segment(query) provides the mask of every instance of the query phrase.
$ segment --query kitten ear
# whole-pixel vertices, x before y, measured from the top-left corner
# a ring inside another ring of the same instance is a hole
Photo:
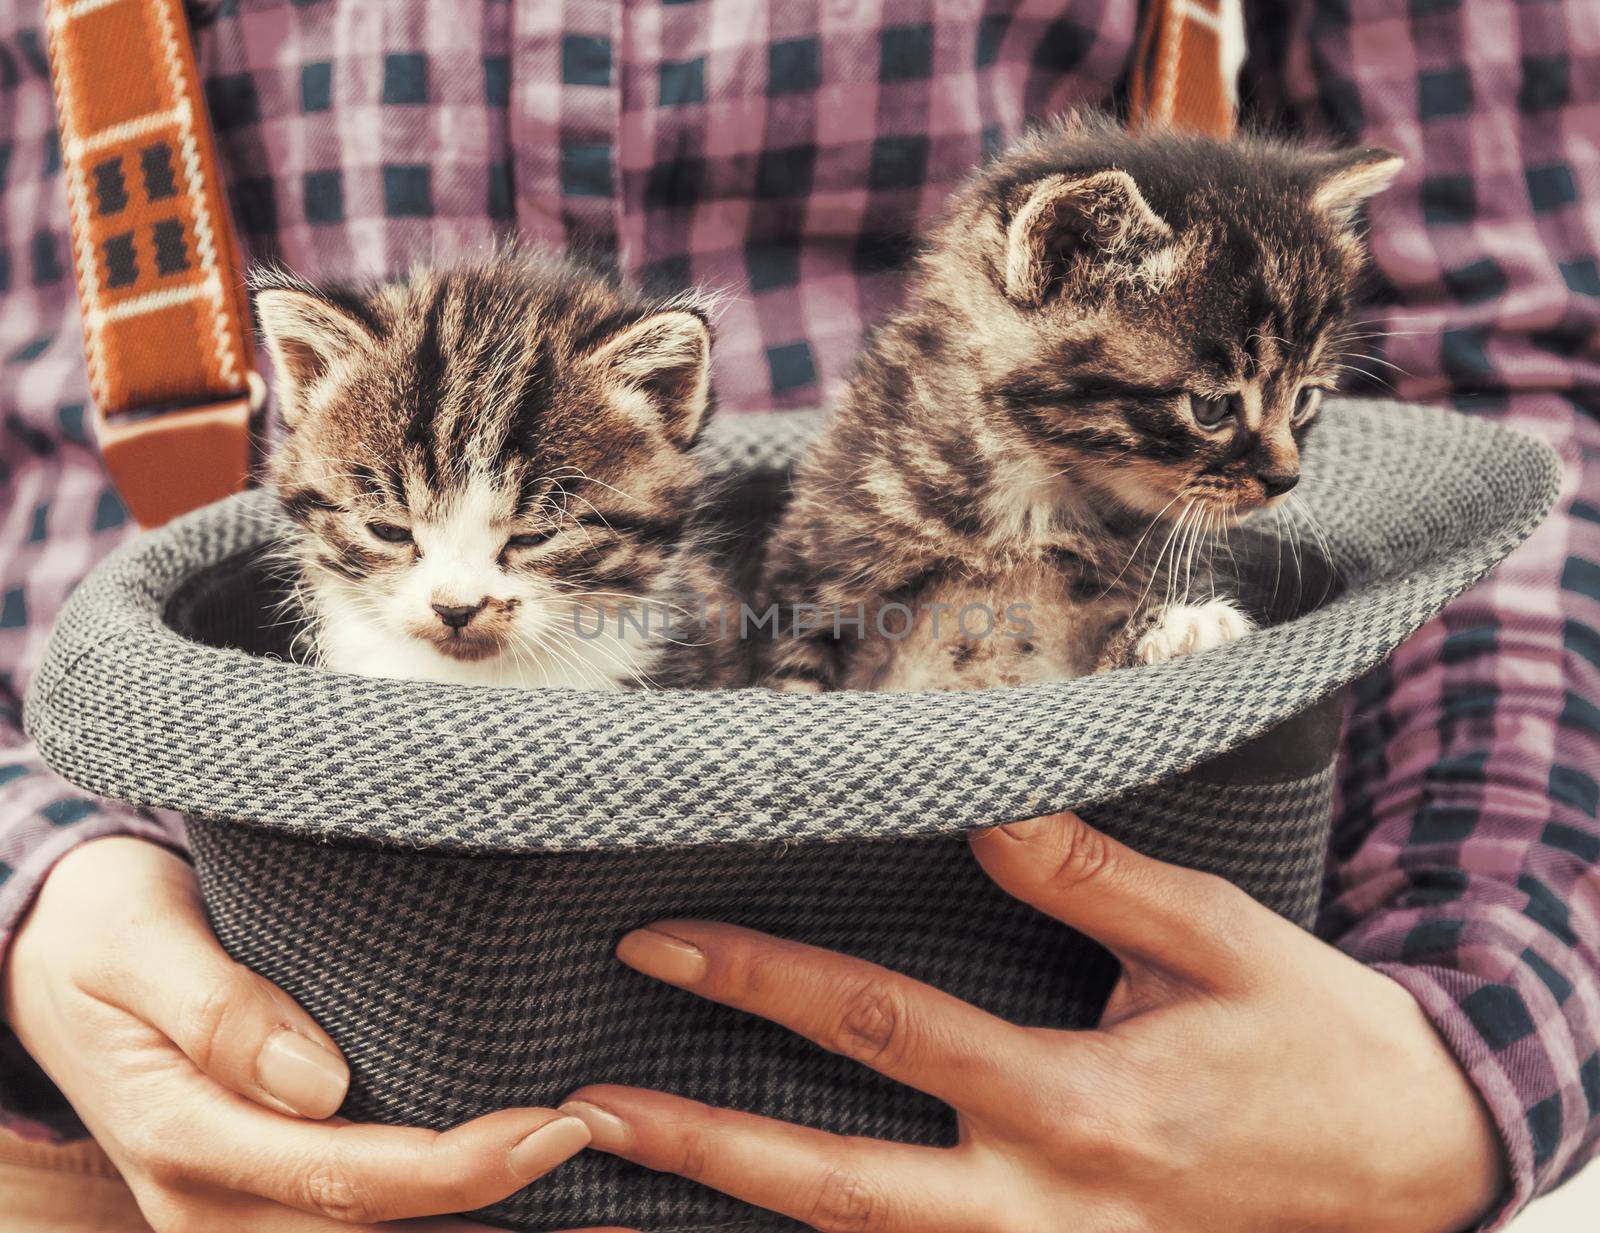
[[[1151,207],[1130,175],[1120,170],[1107,170],[1084,176],[1052,175],[1039,183],[1008,225],[1005,273],[1006,294],[1016,303],[1031,307],[1041,304],[1050,286],[1069,261],[1078,256],[1133,259],[1174,238],[1170,227]]]
[[[710,402],[710,332],[704,317],[685,309],[670,309],[648,316],[607,341],[583,361],[647,396],[656,407],[671,439],[682,448],[691,444],[699,432]]]
[[[275,288],[258,291],[255,301],[256,315],[277,372],[279,397],[285,422],[292,427],[303,415],[313,390],[339,362],[363,349],[374,340],[364,325],[346,311],[314,294],[298,290]]]
[[[1403,157],[1381,147],[1336,152],[1321,159],[1311,198],[1312,207],[1329,215],[1340,227],[1349,226],[1364,202],[1389,186],[1404,164]]]

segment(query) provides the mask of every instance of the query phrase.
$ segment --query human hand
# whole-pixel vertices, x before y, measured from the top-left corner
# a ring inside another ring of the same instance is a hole
[[[541,1107],[498,1111],[444,1132],[327,1121],[344,1099],[349,1070],[332,1041],[286,993],[229,959],[210,932],[189,865],[155,845],[125,837],[87,843],[60,860],[20,929],[0,978],[4,1014],[23,1044],[58,1085],[131,1187],[145,1217],[159,1233],[245,1228],[255,1233],[330,1233],[357,1225],[468,1210],[502,1200],[579,1151],[590,1137],[580,1121]],[[383,1226],[400,1233],[481,1231],[483,1226],[458,1219]]]
[[[1103,943],[1122,963],[1122,973],[1097,1031],[1069,1032],[1016,1026],[908,978],[862,961],[721,924],[665,921],[623,938],[618,957],[647,975],[780,1023],[817,1043],[949,1103],[958,1112],[959,1146],[937,1149],[842,1137],[648,1091],[612,1086],[583,1087],[561,1106],[589,1123],[594,1146],[654,1169],[674,1172],[833,1233],[1155,1233],[1451,1233],[1486,1214],[1505,1184],[1496,1132],[1475,1091],[1409,992],[1280,918],[1221,879],[1142,857],[1065,813],[979,834],[971,844],[983,868],[1004,890]]]

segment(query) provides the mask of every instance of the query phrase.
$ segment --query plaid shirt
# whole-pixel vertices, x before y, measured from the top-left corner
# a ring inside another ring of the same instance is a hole
[[[1359,688],[1349,724],[1321,934],[1414,992],[1482,1094],[1504,1138],[1514,1185],[1499,1220],[1594,1156],[1600,1140],[1600,247],[1600,10],[1588,0],[1520,4],[1507,0],[1264,0],[1250,13],[1252,52],[1242,95],[1258,123],[1329,140],[1387,145],[1408,156],[1406,172],[1373,209],[1379,293],[1364,314],[1382,355],[1365,384],[1491,417],[1543,435],[1567,460],[1567,487],[1558,512],[1501,570],[1424,629]],[[910,237],[969,167],[1034,117],[1113,98],[1133,47],[1136,0],[891,0],[859,5],[731,0],[575,0],[546,4],[230,0],[192,4],[198,53],[243,247],[321,277],[393,272],[418,259],[449,257],[509,233],[602,251],[647,284],[706,284],[731,296],[716,345],[721,402],[727,411],[819,403],[836,390],[867,326],[895,305]],[[62,599],[92,564],[131,533],[85,429],[86,388],[38,0],[0,0],[0,695],[0,951],[54,859],[93,835],[135,833],[181,848],[177,820],[86,797],[45,770],[19,728],[19,701]],[[0,1091],[14,1127],[38,1135],[74,1133],[77,1124],[10,1039]]]

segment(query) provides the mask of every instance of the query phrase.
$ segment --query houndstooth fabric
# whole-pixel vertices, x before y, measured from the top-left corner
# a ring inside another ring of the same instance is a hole
[[[946,834],[1108,799],[1175,774],[1272,727],[1367,669],[1522,540],[1551,506],[1558,478],[1554,455],[1541,443],[1451,414],[1387,403],[1333,404],[1307,458],[1302,492],[1345,590],[1315,611],[1210,653],[1143,670],[1002,691],[909,695],[837,693],[804,698],[761,691],[602,694],[584,691],[501,691],[349,677],[198,645],[167,628],[161,614],[171,592],[198,568],[268,541],[278,527],[269,496],[252,493],[197,513],[124,549],[96,571],[66,604],[28,698],[27,728],[52,766],[80,786],[109,796],[326,840],[371,842],[446,852],[496,854]],[[796,451],[814,421],[777,416],[761,446],[747,417],[716,440],[732,466],[779,462]]]
[[[550,1103],[585,1081],[637,1083],[837,1131],[925,1143],[950,1142],[951,1118],[936,1102],[818,1050],[775,1027],[645,980],[615,964],[611,948],[624,929],[666,915],[726,919],[880,961],[1015,1021],[1077,1028],[1095,1021],[1115,971],[1097,946],[1001,894],[966,855],[960,831],[1070,806],[1143,852],[1224,875],[1282,914],[1307,925],[1317,903],[1327,838],[1339,690],[1506,554],[1541,518],[1555,496],[1557,464],[1545,445],[1459,417],[1391,404],[1343,402],[1332,405],[1307,457],[1304,495],[1340,587],[1328,603],[1204,657],[1044,687],[935,695],[494,691],[340,676],[194,641],[169,627],[187,591],[269,540],[281,526],[264,494],[233,498],[138,542],[103,564],[66,605],[28,700],[28,728],[56,770],[89,790],[184,811],[208,910],[229,952],[294,996],[342,1045],[354,1075],[345,1113],[355,1118],[442,1127],[507,1104]],[[792,1228],[717,1193],[588,1153],[483,1216],[528,1231],[613,1222],[656,1232]],[[778,472],[801,450],[815,417],[790,416],[729,422],[707,446],[723,473]],[[257,597],[238,595],[223,619],[248,624]]]
[[[690,916],[730,921],[882,962],[1019,1023],[1081,1028],[1095,1022],[1116,973],[1113,961],[1097,945],[999,891],[956,839],[618,851],[493,860],[380,852],[298,842],[255,829],[193,819],[189,838],[213,924],[229,953],[286,989],[339,1043],[351,1065],[350,1118],[443,1128],[498,1107],[553,1104],[587,1081],[637,1084],[844,1133],[930,1144],[954,1142],[953,1118],[939,1102],[832,1055],[773,1025],[643,978],[616,963],[612,950],[621,932],[656,918]],[[1091,813],[1095,824],[1162,857],[1218,872],[1304,924],[1314,909],[1327,838],[1331,767],[1284,783],[1237,786],[1178,781]],[[481,1216],[524,1230],[615,1224],[646,1231],[797,1228],[672,1175],[654,1173],[605,1155],[586,1153]],[[1331,765],[1337,724],[1323,727],[1319,757]]]

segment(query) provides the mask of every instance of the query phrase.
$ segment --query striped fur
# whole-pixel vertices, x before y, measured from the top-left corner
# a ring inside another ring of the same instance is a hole
[[[694,301],[651,302],[586,269],[511,251],[479,264],[418,272],[403,281],[363,290],[316,286],[274,269],[255,274],[257,314],[276,366],[287,434],[271,462],[272,483],[299,532],[287,549],[307,612],[312,653],[325,667],[368,674],[479,684],[608,688],[652,684],[710,687],[734,682],[739,659],[695,609],[731,602],[709,552],[704,479],[692,449],[709,412],[709,326]]]
[[[1339,371],[1347,312],[1365,256],[1351,221],[1360,201],[1386,184],[1399,160],[1381,150],[1322,155],[1252,138],[1227,143],[1166,133],[1132,138],[1106,120],[1076,117],[1031,136],[983,169],[952,200],[919,261],[906,308],[869,343],[827,431],[797,472],[793,500],[768,552],[766,599],[868,613],[865,638],[822,631],[770,645],[765,681],[786,690],[965,688],[1055,679],[1202,649],[1249,629],[1249,620],[1214,590],[1206,565],[1209,536],[1254,510],[1279,504],[1298,475],[1300,447]],[[947,622],[936,635],[931,613],[977,603],[998,614],[1023,604],[1029,627],[976,639]],[[921,614],[910,634],[885,638],[872,614],[901,603]]]

